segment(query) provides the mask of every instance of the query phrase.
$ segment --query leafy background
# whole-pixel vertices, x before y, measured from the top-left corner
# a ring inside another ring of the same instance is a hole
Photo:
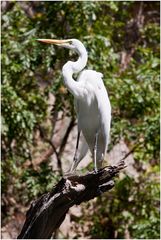
[[[98,70],[104,74],[104,82],[107,87],[112,107],[112,117],[111,140],[109,152],[122,140],[127,147],[134,160],[133,167],[137,173],[137,178],[124,173],[116,182],[116,187],[109,192],[89,203],[81,204],[81,216],[75,216],[69,213],[70,219],[69,225],[73,227],[69,232],[58,231],[54,236],[58,238],[77,238],[82,237],[116,239],[124,238],[153,239],[159,239],[159,138],[159,67],[160,51],[159,47],[160,37],[159,27],[160,17],[160,2],[156,1],[148,2],[130,1],[116,2],[118,1],[86,2],[69,1],[51,2],[44,1],[16,2],[5,1],[1,2],[2,10],[2,172],[1,176],[2,184],[2,238],[12,238],[16,237],[21,228],[25,212],[32,200],[51,188],[61,176],[63,169],[61,160],[72,131],[76,124],[76,119],[73,104],[73,98],[66,89],[63,84],[61,73],[62,66],[69,59],[77,59],[75,54],[66,50],[44,45],[37,42],[35,38],[54,38],[58,39],[75,38],[80,39],[86,47],[89,53],[88,68]],[[54,154],[56,164],[52,168],[51,163]],[[62,136],[61,129],[62,125],[66,127]],[[70,235],[73,229],[74,234]]]

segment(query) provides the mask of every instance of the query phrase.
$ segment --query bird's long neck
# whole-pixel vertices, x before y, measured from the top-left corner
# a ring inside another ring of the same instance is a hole
[[[78,90],[80,91],[78,82],[75,81],[72,76],[73,76],[74,73],[77,73],[81,71],[86,66],[88,57],[87,52],[84,46],[81,48],[82,49],[77,51],[79,55],[79,57],[77,61],[75,62],[69,61],[63,66],[62,73],[64,78],[64,82],[69,91],[76,97],[77,97],[77,94]]]

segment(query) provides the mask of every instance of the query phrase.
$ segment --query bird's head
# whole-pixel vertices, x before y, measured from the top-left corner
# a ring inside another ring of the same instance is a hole
[[[70,49],[76,51],[77,53],[81,53],[85,48],[84,46],[79,40],[75,39],[60,40],[52,39],[37,39],[37,41],[44,43],[50,44],[54,44],[58,46]]]

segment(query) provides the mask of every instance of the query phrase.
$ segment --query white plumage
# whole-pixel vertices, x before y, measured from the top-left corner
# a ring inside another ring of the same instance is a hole
[[[88,56],[85,48],[83,44],[77,39],[62,40],[38,39],[42,42],[55,44],[63,47],[71,49],[77,52],[79,56],[78,60],[75,62],[69,61],[63,66],[62,73],[64,78],[64,82],[66,86],[71,93],[74,97],[78,121],[78,134],[76,150],[73,163],[70,171],[73,172],[76,168],[79,163],[83,158],[86,154],[89,148],[92,154],[94,161],[94,168],[96,172],[102,165],[102,162],[105,156],[105,155],[109,141],[110,134],[111,114],[111,108],[110,103],[107,92],[102,79],[103,74],[92,70],[82,70],[86,65]],[[79,144],[79,138],[82,131],[83,137],[83,141],[82,146],[78,148]],[[72,74],[81,72],[76,82],[72,76]]]
[[[111,108],[108,96],[106,89],[102,80],[103,75],[101,73],[91,70],[83,70],[78,79],[78,82],[81,82],[84,88],[84,93],[82,97],[78,99],[75,99],[75,105],[77,114],[78,122],[78,132],[82,131],[84,137],[81,148],[79,153],[77,153],[76,160],[73,162],[72,171],[76,168],[78,164],[85,156],[89,147],[94,159],[94,149],[96,141],[96,135],[97,135],[96,158],[96,162],[95,169],[97,172],[97,167],[102,167],[102,162],[104,158],[109,140],[110,134],[111,112]]]

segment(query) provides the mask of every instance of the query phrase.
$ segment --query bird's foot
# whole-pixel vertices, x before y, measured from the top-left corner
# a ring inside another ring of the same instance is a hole
[[[98,169],[96,168],[94,168],[94,173],[97,174],[98,173]]]

